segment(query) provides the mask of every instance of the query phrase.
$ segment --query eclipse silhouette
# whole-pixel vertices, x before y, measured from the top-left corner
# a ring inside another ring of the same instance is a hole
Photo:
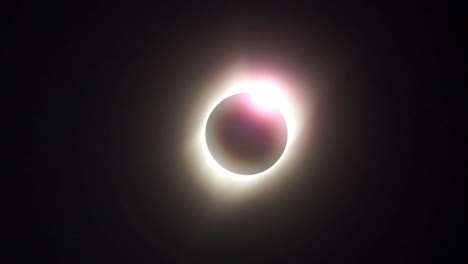
[[[246,175],[256,174],[265,171],[274,165],[279,159],[284,151],[287,141],[287,126],[283,115],[279,109],[266,98],[262,96],[260,99],[256,94],[247,93],[240,93],[229,97],[220,102],[214,109],[207,120],[205,136],[208,149],[210,153],[217,163],[227,170],[237,174]]]

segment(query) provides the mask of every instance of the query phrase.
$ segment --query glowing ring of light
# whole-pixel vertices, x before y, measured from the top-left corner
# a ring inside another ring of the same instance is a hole
[[[220,102],[216,104],[210,112],[204,126],[205,126],[205,131],[203,132],[205,144],[205,148],[209,150],[206,135],[206,129],[208,120],[214,109],[226,99],[239,94],[250,94],[249,103],[258,111],[263,112],[267,112],[274,109],[279,110],[286,122],[286,128],[288,128],[288,123],[283,113],[284,112],[285,98],[282,91],[277,82],[265,79],[260,79],[258,80],[254,80],[236,83],[237,91],[243,91],[226,97],[227,98],[222,98]],[[277,160],[269,167],[267,169],[257,173],[251,174],[238,174],[227,169],[217,162],[210,151],[208,150],[210,156],[213,162],[214,162],[223,169],[241,177],[254,177],[271,169],[282,157],[285,149],[284,148]],[[289,135],[287,135],[285,148],[286,147]]]
[[[298,113],[302,106],[301,99],[287,83],[279,81],[275,79],[268,79],[275,82],[281,90],[281,103],[277,105],[283,116],[286,122],[288,136],[285,148],[281,156],[271,167],[266,170],[256,174],[248,175],[237,174],[226,169],[219,164],[212,156],[206,143],[205,132],[207,122],[210,115],[216,106],[225,99],[233,95],[241,93],[255,93],[252,89],[252,84],[259,81],[242,76],[236,76],[229,81],[225,81],[212,86],[212,90],[201,101],[197,103],[200,112],[196,111],[194,115],[198,112],[198,116],[192,120],[196,120],[195,127],[195,135],[190,142],[188,154],[190,160],[204,184],[225,197],[228,191],[236,194],[243,193],[250,190],[264,179],[286,173],[286,170],[290,168],[292,161],[294,157],[301,154],[296,151],[292,152],[293,148],[297,150],[298,146],[296,141],[304,122],[305,116]],[[263,78],[261,82],[266,81]]]
[[[228,177],[232,179],[243,181],[251,181],[260,176],[264,175],[273,170],[282,163],[282,161],[288,154],[292,143],[294,142],[297,135],[297,125],[296,114],[292,105],[290,104],[286,94],[283,90],[280,96],[285,96],[278,107],[285,119],[288,131],[288,136],[286,146],[281,156],[276,163],[266,170],[256,174],[245,176],[247,175],[237,174],[226,169],[219,164],[212,156],[206,143],[205,132],[207,121],[214,108],[225,99],[236,94],[243,93],[256,93],[254,85],[255,86],[258,81],[235,81],[229,84],[224,92],[219,94],[211,105],[208,111],[205,112],[203,122],[201,122],[200,131],[200,139],[202,155],[212,169],[214,169],[216,173],[224,177]],[[285,88],[283,85],[281,88]]]

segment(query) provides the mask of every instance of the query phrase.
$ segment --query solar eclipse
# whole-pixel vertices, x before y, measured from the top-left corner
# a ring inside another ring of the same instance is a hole
[[[205,135],[208,149],[215,160],[224,168],[232,172],[244,175],[250,175],[262,172],[270,168],[281,156],[287,143],[287,127],[283,115],[273,102],[268,99],[268,90],[265,94],[255,95],[255,93],[240,93],[227,98],[217,105],[211,114],[207,122],[206,131]]]
[[[244,198],[248,196],[284,180],[287,175],[293,174],[302,156],[301,152],[308,142],[311,136],[304,137],[298,145],[298,136],[305,132],[312,104],[305,106],[305,102],[310,99],[306,88],[309,84],[278,71],[264,71],[260,74],[248,70],[242,67],[226,72],[211,82],[202,84],[192,106],[189,116],[187,140],[184,151],[196,181],[206,190],[218,200],[232,200],[232,198]]]

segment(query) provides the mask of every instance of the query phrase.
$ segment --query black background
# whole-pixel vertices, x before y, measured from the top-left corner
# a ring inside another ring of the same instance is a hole
[[[8,127],[19,127],[3,140],[14,145],[6,161],[13,172],[6,176],[15,186],[8,191],[5,232],[9,240],[7,250],[13,262],[23,260],[70,263],[106,262],[129,263],[236,263],[243,262],[324,263],[398,262],[415,263],[449,257],[454,244],[444,200],[450,186],[443,178],[442,160],[448,150],[443,135],[448,132],[447,122],[442,110],[451,81],[443,77],[450,55],[449,35],[455,18],[444,6],[423,3],[392,3],[384,4],[369,3],[259,4],[155,4],[140,7],[99,4],[68,7],[53,5],[6,9],[3,48],[6,83],[16,100],[7,100]],[[309,147],[321,155],[306,160],[286,190],[279,187],[246,203],[224,207],[222,216],[206,216],[206,211],[213,203],[192,180],[193,173],[179,151],[187,134],[184,128],[199,86],[239,57],[254,63],[274,64],[305,78],[317,79],[323,86],[312,88],[318,94],[316,128],[317,144]],[[215,221],[201,221],[202,217],[219,219]]]

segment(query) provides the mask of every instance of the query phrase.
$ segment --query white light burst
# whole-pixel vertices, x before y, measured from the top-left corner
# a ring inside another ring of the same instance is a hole
[[[247,193],[267,185],[265,179],[269,182],[274,179],[280,178],[289,171],[298,152],[299,148],[297,141],[305,120],[305,115],[301,115],[301,97],[296,94],[297,89],[290,84],[270,76],[263,76],[259,78],[252,78],[245,74],[236,74],[228,80],[208,87],[207,93],[197,106],[198,111],[193,111],[193,115],[199,114],[194,120],[190,142],[186,151],[195,173],[201,183],[207,187],[216,196],[220,198],[233,198],[240,197]],[[229,97],[240,93],[250,93],[254,103],[264,110],[275,108],[279,109],[285,118],[288,131],[288,137],[284,152],[277,162],[267,170],[253,175],[240,175],[225,169],[213,158],[207,146],[205,135],[206,124],[211,113],[220,102]]]

